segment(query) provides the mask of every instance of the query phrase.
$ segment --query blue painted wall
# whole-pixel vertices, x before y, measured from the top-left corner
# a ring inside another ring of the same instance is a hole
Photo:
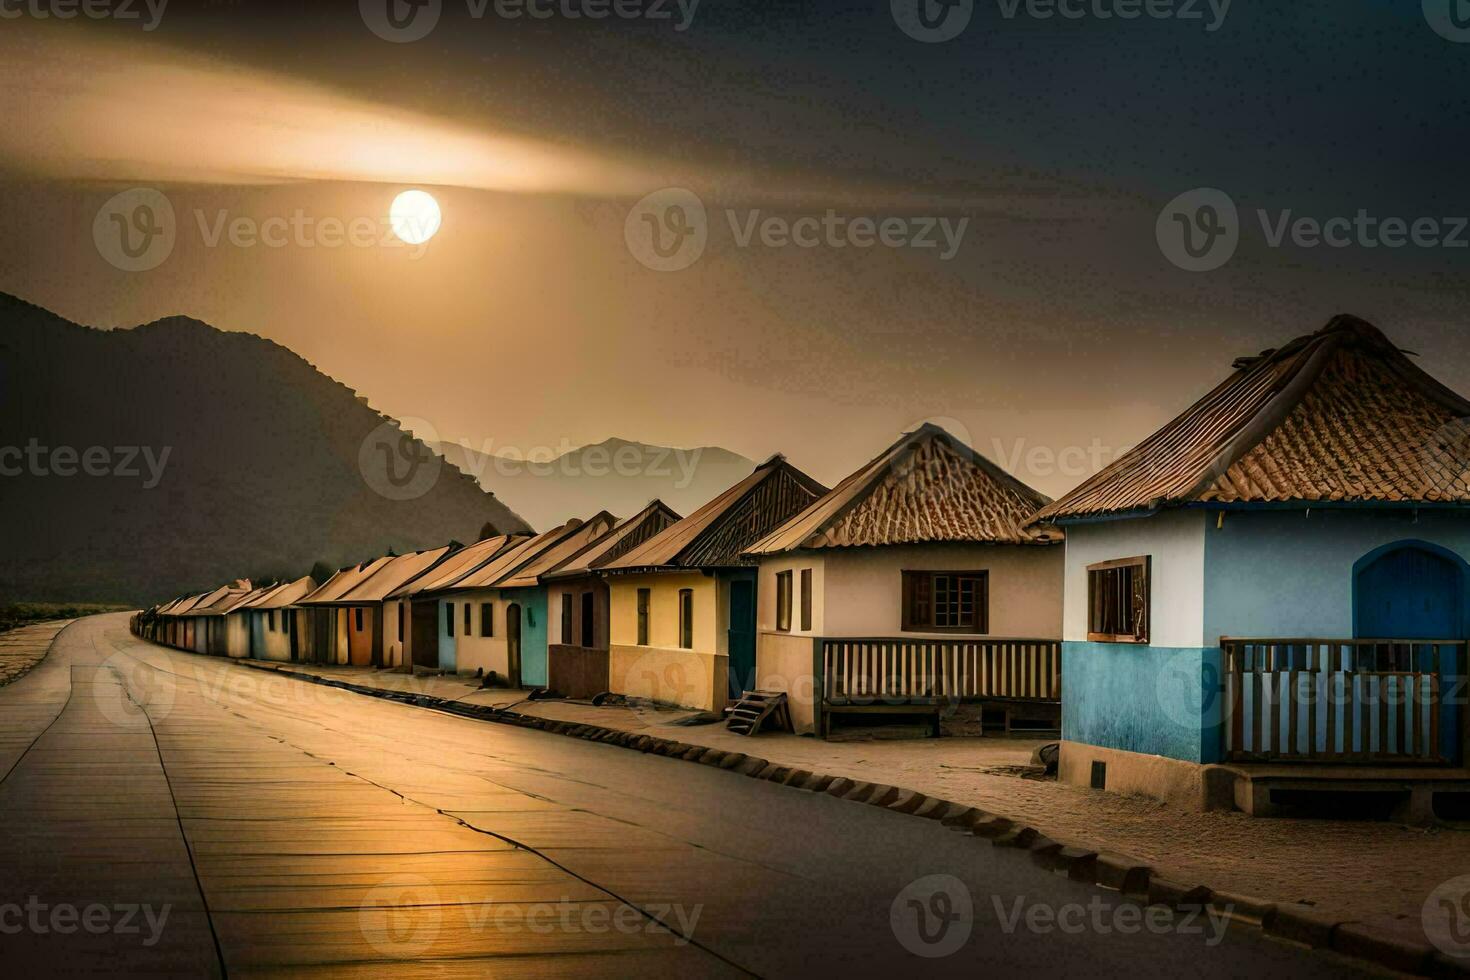
[[[548,686],[548,636],[547,589],[543,586],[532,588],[498,590],[499,596],[504,603],[518,602],[522,608],[521,660],[522,686]]]
[[[1223,636],[1292,637],[1352,637],[1354,633],[1353,604],[1353,569],[1358,560],[1376,548],[1402,540],[1423,540],[1470,558],[1470,512],[1433,510],[1407,511],[1320,509],[1309,511],[1229,511],[1218,530],[1212,518],[1205,533],[1206,585],[1205,638],[1213,642]]]
[[[1070,741],[1198,763],[1219,761],[1219,689],[1221,656],[1218,648],[1179,648],[1091,642],[1063,643],[1063,738]]]
[[[438,657],[440,669],[451,671],[456,670],[456,640],[454,636],[450,636],[447,627],[446,599],[439,599],[436,605],[438,621]],[[462,621],[456,623],[456,637],[462,626]]]

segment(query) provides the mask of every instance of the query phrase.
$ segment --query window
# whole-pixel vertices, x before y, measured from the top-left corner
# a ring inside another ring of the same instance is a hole
[[[778,631],[789,632],[791,627],[792,587],[792,572],[788,570],[777,573],[776,578],[776,627]]]
[[[491,637],[494,635],[493,630],[493,603],[486,602],[480,604],[480,637]]]
[[[275,631],[275,614],[273,609],[267,611],[267,627],[269,631]]]
[[[800,583],[800,630],[809,632],[812,628],[813,576],[813,570],[809,568],[801,570]]]
[[[1145,556],[1100,563],[1088,567],[1088,640],[1098,642],[1145,643],[1149,642],[1150,558]]]
[[[561,596],[561,643],[568,645],[572,644],[572,626],[573,612],[572,595],[564,592]]]
[[[472,630],[472,603],[466,601],[463,606],[463,632],[465,637],[469,637],[473,635]]]
[[[650,627],[650,589],[640,588],[637,592],[637,645],[644,646],[649,645]]]
[[[446,619],[446,636],[453,639],[455,633],[454,603],[450,602],[445,603]]]
[[[680,647],[684,649],[693,649],[693,589],[680,589],[679,594],[679,609]]]
[[[363,632],[363,611],[361,607],[354,608],[354,630],[358,632]]]
[[[409,607],[407,602],[400,602],[398,606],[397,629],[397,639],[400,643],[404,640],[405,632],[404,620],[409,611]]]
[[[581,594],[581,646],[589,648],[596,646],[595,625],[595,594],[589,589]]]
[[[988,633],[988,573],[984,571],[904,571],[903,576],[903,606],[902,629],[906,631]]]

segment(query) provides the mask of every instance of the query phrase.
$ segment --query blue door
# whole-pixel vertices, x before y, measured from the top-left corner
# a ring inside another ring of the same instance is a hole
[[[1464,636],[1462,562],[1415,544],[1407,544],[1383,552],[1357,570],[1354,594],[1355,634],[1359,638],[1404,640],[1427,639],[1457,639]],[[1464,668],[1453,648],[1440,647],[1441,732],[1440,755],[1448,761],[1457,763],[1460,752],[1459,729],[1461,714],[1460,707],[1446,696],[1454,691]],[[1431,670],[1429,651],[1421,651],[1416,670]]]
[[[753,690],[755,686],[756,624],[755,583],[749,577],[730,580],[728,647],[728,693],[731,700],[738,700],[746,690]]]
[[[1413,545],[1407,545],[1383,553],[1358,572],[1355,595],[1356,635],[1365,638],[1400,639],[1453,639],[1461,637],[1461,569],[1446,557]]]

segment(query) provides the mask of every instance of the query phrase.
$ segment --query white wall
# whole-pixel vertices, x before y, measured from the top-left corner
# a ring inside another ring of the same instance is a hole
[[[1148,555],[1151,559],[1150,646],[1199,648],[1206,645],[1204,635],[1205,511],[1169,511],[1149,517],[1067,526],[1063,639],[1070,642],[1087,642],[1087,566],[1105,561]]]

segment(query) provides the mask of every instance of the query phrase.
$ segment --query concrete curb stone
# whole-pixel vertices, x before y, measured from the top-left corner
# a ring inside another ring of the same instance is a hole
[[[1348,956],[1372,961],[1405,973],[1422,974],[1427,973],[1436,950],[1423,937],[1422,929],[1407,928],[1393,929],[1381,929],[1365,924],[1348,922],[1338,926],[1332,933],[1331,944],[1334,950]]]
[[[1333,933],[1343,921],[1320,911],[1314,906],[1298,903],[1276,905],[1263,919],[1263,928],[1267,934],[1317,948],[1330,947],[1332,943]]]
[[[1120,892],[1126,895],[1147,895],[1148,883],[1153,869],[1139,860],[1127,856],[1110,852],[1103,852],[1098,855],[1095,870],[1095,880],[1097,884]]]

